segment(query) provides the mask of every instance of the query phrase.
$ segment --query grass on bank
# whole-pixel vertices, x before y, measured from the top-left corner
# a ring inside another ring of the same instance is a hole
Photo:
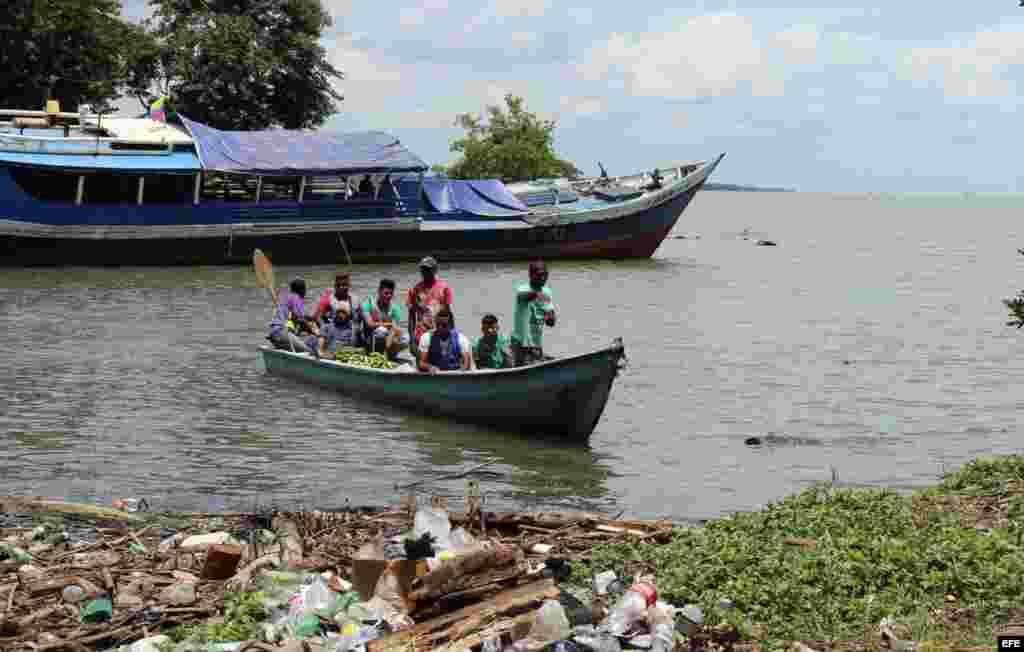
[[[705,610],[705,624],[729,622],[738,626],[741,636],[775,649],[795,640],[835,644],[845,648],[878,648],[878,624],[885,616],[895,619],[905,640],[932,641],[936,650],[995,645],[996,628],[1005,623],[1024,620],[1024,549],[1024,456],[977,460],[954,472],[945,474],[938,485],[907,497],[888,490],[835,488],[828,485],[815,486],[755,513],[741,513],[707,523],[703,528],[680,531],[668,545],[616,544],[596,549],[589,563],[575,565],[574,580],[583,582],[599,571],[647,568],[655,571],[660,598],[677,605],[694,604]],[[731,598],[737,610],[724,612],[717,607],[721,598]]]

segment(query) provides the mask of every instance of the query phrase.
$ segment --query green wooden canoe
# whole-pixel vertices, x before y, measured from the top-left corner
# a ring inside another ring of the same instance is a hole
[[[318,360],[309,355],[280,350],[267,346],[261,347],[262,358],[268,372],[421,412],[487,425],[498,429],[555,435],[574,440],[586,440],[593,431],[603,412],[613,383],[624,357],[624,349],[621,339],[616,339],[610,346],[598,351],[513,369],[450,372],[432,375],[411,371],[373,369],[348,365],[325,359]]]

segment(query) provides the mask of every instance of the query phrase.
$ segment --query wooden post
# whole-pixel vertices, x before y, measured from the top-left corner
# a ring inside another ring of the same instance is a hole
[[[202,173],[198,172],[195,176],[194,188],[193,199],[193,204],[198,206],[200,193],[202,182]]]
[[[79,175],[77,181],[77,186],[76,197],[75,201],[76,205],[81,205],[83,201],[85,179],[84,175]]]
[[[257,184],[255,200],[257,203],[260,202],[262,189],[262,176],[257,178]]]
[[[300,204],[303,200],[306,183],[306,177],[302,176],[300,179],[300,184],[299,188],[298,201]]]
[[[137,196],[137,205],[142,205],[143,203],[144,192],[145,180],[145,176],[140,176],[138,181]]]

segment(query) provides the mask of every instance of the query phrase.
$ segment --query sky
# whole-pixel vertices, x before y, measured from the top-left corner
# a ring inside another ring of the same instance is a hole
[[[322,40],[331,60],[346,76],[338,85],[346,98],[323,128],[342,131],[381,130],[391,133],[431,164],[455,161],[449,143],[463,133],[453,125],[456,113],[477,113],[511,93],[525,98],[526,109],[556,122],[555,151],[587,174],[597,174],[599,160],[613,176],[727,154],[712,181],[834,192],[1024,192],[1020,106],[1024,85],[1024,11],[1016,0],[975,2],[869,1],[860,6],[791,0],[783,6],[757,2],[589,2],[572,0],[391,0],[382,3],[322,0],[335,21]],[[126,15],[142,15],[144,0],[126,0]]]

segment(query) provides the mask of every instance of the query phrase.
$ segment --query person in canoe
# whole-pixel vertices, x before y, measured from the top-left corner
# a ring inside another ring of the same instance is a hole
[[[282,298],[270,326],[269,339],[275,348],[297,352],[305,352],[317,355],[317,341],[319,330],[314,319],[305,315],[305,306],[306,284],[304,279],[296,278],[291,282],[288,292]]]
[[[482,320],[482,334],[473,345],[473,355],[476,368],[481,369],[497,369],[514,367],[514,359],[507,338],[499,334],[498,317],[492,314],[486,314]]]
[[[349,273],[338,273],[335,278],[334,289],[325,291],[319,301],[313,318],[326,324],[334,321],[335,312],[340,308],[345,308],[350,317],[357,317],[360,313],[360,302],[351,292],[351,279]]]
[[[410,350],[418,359],[418,343],[423,334],[431,329],[433,317],[442,306],[453,307],[453,292],[446,282],[437,277],[438,264],[435,258],[429,256],[422,259],[419,266],[422,280],[408,291],[406,302],[409,312],[409,330],[412,335]],[[451,327],[455,328],[453,320]]]
[[[529,263],[529,283],[518,285],[516,292],[511,347],[517,367],[524,366],[544,361],[543,344],[543,326],[553,327],[556,322],[555,308],[552,290],[547,286],[548,272],[544,262],[539,260]]]
[[[399,327],[402,317],[401,307],[393,300],[396,284],[392,279],[386,278],[380,281],[376,299],[363,303],[362,308],[363,331],[364,343],[370,351],[383,351],[393,360],[401,350],[409,345],[409,335]]]
[[[467,371],[474,368],[473,353],[472,347],[467,337],[452,327],[453,317],[451,309],[447,306],[442,306],[433,319],[433,329],[424,333],[420,338],[418,365],[420,371],[432,374],[449,371]]]
[[[361,314],[361,309],[352,297],[346,297],[346,300],[340,300],[334,297],[324,312],[324,323],[320,330],[318,346],[319,357],[332,357],[340,347],[360,347],[361,339],[360,335],[361,325],[357,317],[353,315],[353,305],[355,305],[355,314]],[[347,284],[348,274],[338,276],[344,276]]]

